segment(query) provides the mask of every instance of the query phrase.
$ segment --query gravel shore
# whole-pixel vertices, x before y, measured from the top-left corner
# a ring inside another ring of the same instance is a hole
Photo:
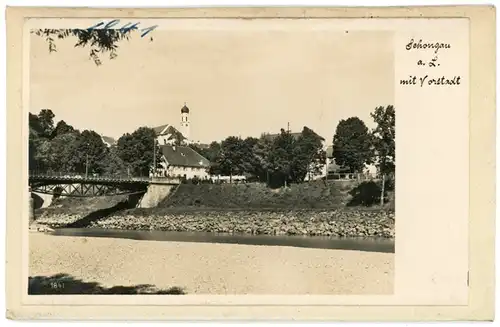
[[[67,274],[86,282],[96,282],[105,287],[151,284],[162,289],[177,287],[184,289],[187,294],[389,294],[393,293],[394,273],[394,254],[339,250],[312,249],[276,246],[259,246],[203,243],[142,241],[122,239],[55,236],[32,232],[29,237],[30,246],[29,271],[31,277]]]
[[[394,213],[382,210],[361,210],[357,209],[317,210],[312,209],[292,210],[200,210],[196,211],[190,210],[174,211],[174,210],[152,209],[137,209],[121,211],[88,223],[88,227],[111,229],[136,230],[153,230],[170,231],[232,233],[243,234],[332,236],[347,237],[373,237],[394,238]],[[82,216],[61,213],[55,214],[48,211],[36,219],[37,223],[56,228],[77,222]]]

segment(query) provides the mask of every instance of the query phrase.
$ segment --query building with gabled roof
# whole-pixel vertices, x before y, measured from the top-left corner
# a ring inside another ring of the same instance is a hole
[[[162,176],[177,177],[189,179],[196,177],[202,179],[207,179],[209,176],[210,161],[198,153],[190,147],[186,146],[168,145],[160,145],[160,155],[161,153],[160,162],[161,167],[157,170],[156,175]]]

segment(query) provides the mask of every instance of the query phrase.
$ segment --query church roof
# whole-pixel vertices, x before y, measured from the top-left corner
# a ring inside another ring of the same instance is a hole
[[[163,130],[169,126],[169,124],[165,124],[160,126],[154,127],[153,128],[153,129],[158,136]]]
[[[160,150],[163,155],[167,161],[169,165],[186,167],[207,168],[210,166],[210,161],[202,156],[190,147],[182,146],[165,145],[161,145]]]
[[[189,109],[185,104],[181,109],[181,113],[189,113]]]
[[[159,126],[153,128],[157,136],[164,135],[162,136],[167,136],[167,139],[172,140],[176,137],[176,135],[180,136],[180,141],[187,140],[187,139],[180,131],[173,126],[168,124],[167,124]]]

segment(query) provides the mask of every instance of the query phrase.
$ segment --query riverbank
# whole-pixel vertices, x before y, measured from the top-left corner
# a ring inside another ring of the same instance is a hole
[[[150,284],[159,289],[182,289],[188,294],[372,294],[393,294],[395,254],[340,250],[312,249],[276,246],[258,246],[227,244],[164,242],[105,238],[51,236],[40,233],[30,233],[29,238],[30,255],[29,272],[30,277],[38,277],[68,274],[59,286],[66,287],[71,286],[63,284],[70,279],[88,283],[96,283],[107,288],[127,287],[138,285]]]
[[[151,209],[134,209],[117,212],[105,217],[88,222],[87,227],[111,229],[198,232],[230,233],[260,235],[299,235],[322,236],[355,237],[376,237],[393,238],[395,233],[393,212],[386,210],[346,209],[320,210],[307,209],[299,210],[183,210],[177,209],[173,210],[153,208]],[[75,214],[53,213],[46,213],[40,217],[36,219],[37,223],[56,228],[70,226],[83,218]]]

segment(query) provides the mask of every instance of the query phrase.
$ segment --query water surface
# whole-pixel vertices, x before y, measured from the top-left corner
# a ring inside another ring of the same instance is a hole
[[[139,240],[169,241],[180,242],[221,243],[253,245],[282,246],[287,246],[309,248],[350,250],[391,253],[395,252],[394,240],[383,238],[359,238],[316,236],[291,236],[234,234],[199,232],[180,232],[158,231],[141,231],[109,229],[89,228],[60,228],[51,233],[54,235],[89,237],[96,237],[119,238]]]

